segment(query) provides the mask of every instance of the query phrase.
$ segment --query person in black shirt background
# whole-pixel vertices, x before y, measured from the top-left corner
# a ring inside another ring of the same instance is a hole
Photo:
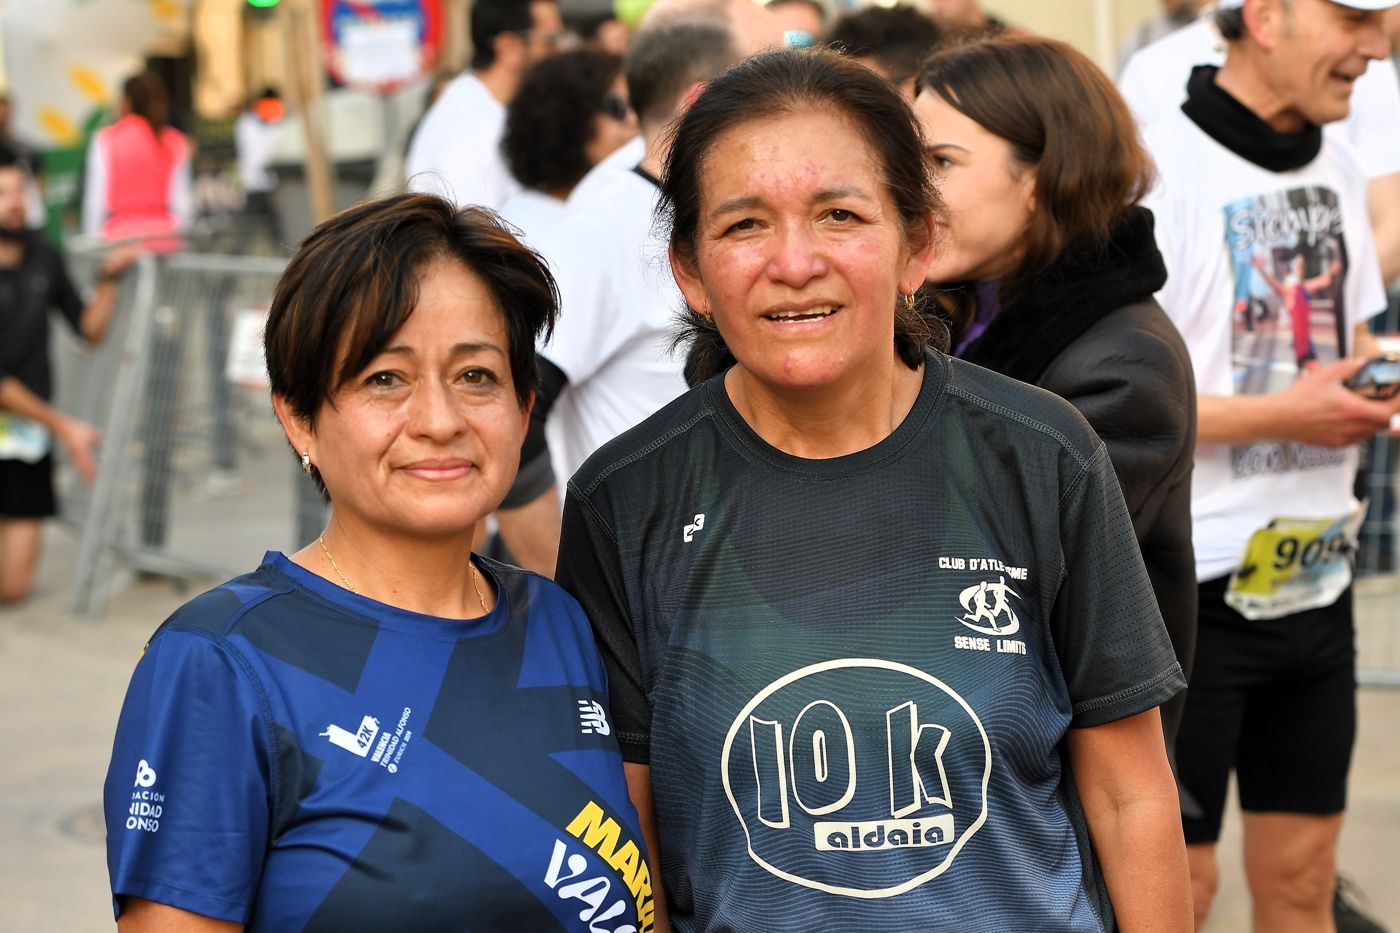
[[[49,356],[49,311],[56,308],[75,331],[91,343],[100,342],[111,319],[118,293],[117,280],[133,258],[131,251],[114,251],[104,262],[92,300],[85,305],[69,279],[61,254],[45,240],[25,227],[24,169],[13,151],[0,146],[0,603],[19,602],[29,595],[37,567],[41,520],[56,513],[51,447],[56,440],[84,479],[90,481],[96,473],[95,449],[101,437],[95,428],[50,406],[52,387]]]

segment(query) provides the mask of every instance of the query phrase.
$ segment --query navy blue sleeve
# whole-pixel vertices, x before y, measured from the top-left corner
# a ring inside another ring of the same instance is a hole
[[[119,721],[104,792],[110,882],[118,915],[122,896],[134,896],[222,920],[246,923],[257,890],[269,838],[271,787],[268,719],[259,690],[239,656],[224,641],[207,632],[166,628],[157,634],[134,671]]]

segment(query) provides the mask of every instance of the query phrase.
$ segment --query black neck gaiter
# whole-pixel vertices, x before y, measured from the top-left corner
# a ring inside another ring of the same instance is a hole
[[[1216,84],[1217,66],[1202,65],[1193,68],[1187,87],[1187,98],[1181,109],[1202,131],[1235,154],[1271,172],[1283,172],[1304,167],[1316,158],[1322,146],[1322,131],[1319,126],[1309,123],[1298,133],[1281,133]]]

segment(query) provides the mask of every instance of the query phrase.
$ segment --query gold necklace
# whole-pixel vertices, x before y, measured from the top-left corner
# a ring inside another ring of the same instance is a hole
[[[331,566],[346,588],[356,595],[361,595],[359,591],[345,576],[336,563],[324,541],[324,534],[318,535],[318,541]],[[487,610],[483,593],[477,581],[477,569],[469,560],[468,564],[470,577],[481,608],[484,614]]]

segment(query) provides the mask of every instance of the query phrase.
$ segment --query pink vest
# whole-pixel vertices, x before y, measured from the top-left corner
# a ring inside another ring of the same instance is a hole
[[[103,198],[106,210],[106,219],[102,228],[103,237],[114,240],[175,231],[180,225],[169,204],[171,182],[177,168],[188,155],[187,142],[180,132],[170,127],[163,128],[158,139],[145,118],[129,115],[98,132],[97,141],[105,159],[107,188]],[[155,251],[168,251],[179,247],[179,240],[163,240],[146,244]]]

